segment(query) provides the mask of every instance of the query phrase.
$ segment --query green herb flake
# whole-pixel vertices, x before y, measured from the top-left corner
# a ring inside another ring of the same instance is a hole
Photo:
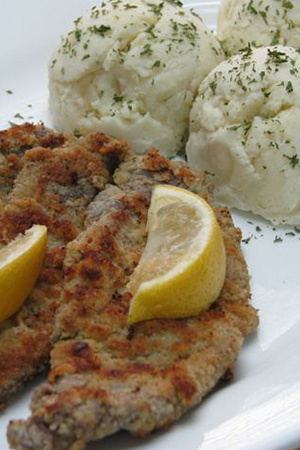
[[[145,32],[150,34],[152,38],[154,38],[155,40],[156,36],[153,32],[154,26],[153,24],[149,26],[145,29]]]
[[[116,94],[114,94],[113,98],[115,102],[122,102],[124,98],[124,97],[120,95],[120,96]]]
[[[146,3],[147,5],[150,9],[150,11],[157,15],[161,15],[161,12],[164,6],[164,3],[162,2],[158,4],[152,3]]]
[[[291,3],[293,2],[287,1],[286,0],[283,4],[283,7],[287,9],[293,9],[294,7],[295,6]]]
[[[216,81],[212,81],[209,85],[209,86],[211,89],[213,93],[213,95],[215,95],[217,87],[217,85]]]
[[[245,244],[249,244],[250,240],[251,240],[252,236],[249,237],[244,239],[241,241]]]
[[[287,84],[286,89],[287,92],[289,93],[293,92],[294,88],[293,90],[293,85],[291,81],[290,80]]]
[[[281,30],[279,29],[277,29],[275,34],[272,40],[271,45],[273,46],[278,45],[280,40],[281,34]]]
[[[268,54],[270,61],[274,62],[276,64],[280,64],[288,62],[289,57],[288,56],[286,53],[278,51],[277,49],[273,50],[269,48],[268,50]]]
[[[181,1],[177,0],[166,0],[167,2],[173,5],[178,7],[182,7],[183,5],[183,3]]]
[[[143,48],[142,52],[139,54],[142,56],[148,55],[149,57],[152,53],[152,50],[150,44],[148,43],[144,45]]]
[[[283,242],[283,239],[280,237],[276,235],[273,242],[275,243],[279,243]]]
[[[253,0],[251,0],[248,5],[247,8],[252,14],[256,15],[258,14],[257,10],[253,7]]]
[[[14,118],[22,119],[23,121],[24,117],[19,113],[16,113],[14,116]]]
[[[82,136],[82,132],[81,134],[80,132],[76,127],[73,132],[74,135],[76,135],[74,136],[78,138]]]
[[[6,90],[6,93],[10,95],[14,94],[13,93],[13,91],[11,90]]]
[[[138,7],[137,5],[132,5],[127,3],[127,4],[124,5],[124,9],[126,10],[139,8]]]
[[[81,30],[77,28],[78,29],[75,29],[74,33],[75,39],[79,42],[81,38],[82,32],[82,30]]]
[[[79,22],[82,20],[82,16],[79,17],[75,20],[74,20],[73,24],[74,22],[75,26],[78,26]]]
[[[264,11],[259,11],[260,16],[261,16],[264,21],[267,26],[268,24],[267,17],[267,13]]]
[[[291,165],[293,169],[299,164],[299,159],[297,154],[292,155],[294,156],[289,156],[284,154],[283,157],[284,157],[289,160],[289,164]]]
[[[102,25],[98,26],[92,26],[87,29],[92,33],[97,34],[98,34],[102,37],[104,37],[107,32],[111,30],[111,27],[109,26]]]
[[[253,52],[252,48],[250,44],[248,44],[248,46],[240,50],[240,52],[242,55],[242,59],[245,59],[249,57],[253,54]]]

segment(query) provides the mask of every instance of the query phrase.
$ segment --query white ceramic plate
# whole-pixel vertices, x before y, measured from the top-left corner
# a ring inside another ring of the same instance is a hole
[[[243,230],[245,240],[251,239],[243,247],[252,278],[253,305],[260,310],[260,328],[245,344],[235,368],[233,382],[216,390],[204,402],[167,431],[155,434],[143,440],[136,440],[124,433],[90,445],[87,449],[117,450],[209,450],[294,450],[300,443],[300,359],[299,355],[300,327],[300,234],[292,229],[275,229],[258,218],[234,212],[235,223]],[[7,128],[9,120],[18,123],[22,122],[19,114],[25,119],[33,121],[43,120],[47,125],[52,126],[47,104],[47,61],[61,34],[66,31],[75,18],[94,5],[94,0],[0,0],[0,129]],[[40,378],[15,398],[0,417],[0,450],[8,450],[5,436],[7,421],[13,418],[26,418],[29,412],[28,405],[33,388],[44,379]],[[214,29],[219,1],[200,1],[188,2],[201,14],[210,27]],[[291,231],[294,235],[285,235]]]

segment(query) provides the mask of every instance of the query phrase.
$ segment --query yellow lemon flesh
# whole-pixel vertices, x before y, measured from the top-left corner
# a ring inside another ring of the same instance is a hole
[[[213,211],[209,205],[200,197],[184,189],[166,185],[157,185],[153,190],[147,225],[148,233],[147,243],[139,264],[133,274],[129,284],[129,288],[133,295],[130,306],[128,318],[128,325],[153,318],[182,318],[195,315],[209,308],[219,295],[224,283],[226,268],[226,260],[224,243],[221,230]]]
[[[35,225],[23,235],[18,237],[5,247],[0,250],[0,323],[18,311],[32,290],[41,271],[42,266],[47,246],[47,229],[45,226]]]

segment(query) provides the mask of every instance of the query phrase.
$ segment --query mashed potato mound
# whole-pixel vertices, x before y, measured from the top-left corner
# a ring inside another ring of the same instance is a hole
[[[62,38],[61,44],[52,57],[49,64],[50,107],[52,112],[55,126],[61,130],[101,131],[116,137],[125,137],[137,151],[142,152],[153,146],[157,147],[166,155],[176,154],[184,145],[187,136],[189,112],[200,83],[209,72],[225,58],[217,40],[195,12],[184,10],[179,0],[156,1],[130,0],[113,0],[94,8],[85,15],[74,22],[75,28]]]
[[[223,41],[224,47],[231,56],[250,44],[256,46],[266,46],[283,45],[300,48],[300,4],[299,0],[223,0],[219,13],[218,24],[218,38]]]
[[[288,47],[277,46],[255,49],[249,48],[244,52],[222,63],[210,73],[200,86],[199,93],[191,111],[190,124],[190,136],[187,145],[188,162],[191,166],[201,168],[213,174],[213,178],[217,188],[216,194],[219,200],[231,206],[256,213],[276,223],[300,224],[300,146],[299,135],[300,113],[300,57],[297,51]]]

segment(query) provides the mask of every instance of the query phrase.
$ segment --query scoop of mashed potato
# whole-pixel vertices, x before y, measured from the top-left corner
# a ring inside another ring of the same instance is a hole
[[[299,0],[223,0],[219,13],[218,22],[218,38],[223,41],[224,47],[231,56],[249,44],[253,46],[273,46],[278,44],[297,48],[300,47],[300,4]]]
[[[86,131],[99,130],[116,137],[125,137],[137,151],[142,152],[154,146],[169,156],[178,152],[184,145],[187,135],[190,109],[200,83],[209,72],[225,58],[217,40],[195,12],[184,10],[179,0],[156,1],[129,0],[113,0],[94,8],[85,15],[76,19],[74,29],[62,38],[61,44],[50,60],[49,69],[50,106],[55,125],[58,129],[70,131],[76,129]]]
[[[259,214],[275,223],[300,224],[300,143],[299,139],[300,109],[300,57],[297,51],[288,47],[277,46],[255,49],[249,47],[246,51],[227,60],[214,69],[202,83],[196,100],[191,111],[190,124],[190,135],[187,145],[187,154],[190,165],[210,172],[217,187],[216,194],[219,200],[231,206]]]

